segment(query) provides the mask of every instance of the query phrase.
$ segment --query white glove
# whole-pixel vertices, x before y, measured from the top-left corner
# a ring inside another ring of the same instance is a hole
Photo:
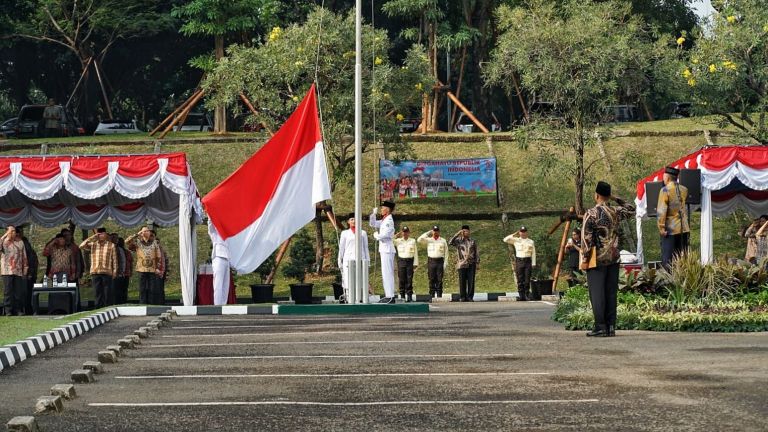
[[[378,232],[374,232],[373,235],[373,236],[375,240],[379,240],[379,234]]]
[[[377,213],[377,207],[374,207],[372,210],[371,214],[374,215],[378,214]]]

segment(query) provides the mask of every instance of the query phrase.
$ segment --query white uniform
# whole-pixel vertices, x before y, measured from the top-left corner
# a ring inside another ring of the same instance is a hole
[[[213,242],[212,255],[211,255],[213,274],[213,283],[214,305],[223,305],[227,304],[230,282],[229,250],[227,246],[218,234],[215,228],[209,221],[209,233]]]
[[[376,218],[376,213],[371,213],[369,220],[370,226],[380,230],[374,233],[374,238],[379,241],[379,252],[381,256],[381,268],[385,297],[392,298],[395,296],[394,278],[394,259],[396,251],[392,241],[395,232],[394,225],[394,221],[392,215],[388,215],[379,222]]]
[[[350,284],[348,279],[349,263],[355,259],[355,233],[350,229],[342,231],[339,240],[339,250],[337,259],[337,263],[342,275],[342,284],[345,293],[345,297],[349,300],[349,292]],[[370,261],[368,246],[368,240],[366,231],[362,230],[360,231],[362,247],[361,254],[361,259]]]

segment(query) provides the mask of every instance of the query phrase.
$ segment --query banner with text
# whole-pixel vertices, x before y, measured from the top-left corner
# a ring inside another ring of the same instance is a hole
[[[381,201],[390,200],[421,199],[443,197],[460,197],[497,196],[496,158],[477,158],[475,159],[397,161],[380,160],[380,197]]]

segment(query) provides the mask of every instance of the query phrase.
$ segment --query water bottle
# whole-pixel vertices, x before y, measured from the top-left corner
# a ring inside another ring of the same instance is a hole
[[[48,278],[47,274],[45,274],[42,283],[43,288],[48,287]]]
[[[62,283],[63,287],[67,287],[68,285],[67,280],[67,276],[65,272],[62,277]]]

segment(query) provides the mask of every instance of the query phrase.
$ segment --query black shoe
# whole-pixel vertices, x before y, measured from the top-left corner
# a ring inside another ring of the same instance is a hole
[[[473,298],[467,298],[466,301],[469,302],[474,302]]]
[[[413,302],[414,300],[413,301],[413,296],[412,294],[408,294],[407,297],[406,302]]]
[[[462,298],[459,299],[460,302],[464,302],[468,301],[466,299],[462,297]]]
[[[377,302],[380,303],[388,303],[389,299],[390,298],[384,297],[383,297]]]
[[[615,337],[616,335],[615,331],[615,327],[614,325],[610,325],[608,326],[607,335],[609,337]]]
[[[607,337],[609,336],[608,332],[605,327],[601,326],[596,326],[594,329],[586,334],[587,337]]]
[[[396,298],[394,297],[393,297],[386,299],[389,300],[384,303],[388,304],[395,304],[396,302]]]

